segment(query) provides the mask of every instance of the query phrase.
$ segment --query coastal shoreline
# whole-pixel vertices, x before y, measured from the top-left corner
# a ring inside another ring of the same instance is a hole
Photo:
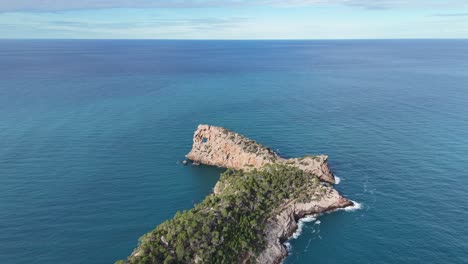
[[[290,240],[298,229],[301,220],[310,217],[316,218],[325,213],[331,213],[337,210],[347,208],[355,205],[355,203],[342,197],[334,189],[330,195],[316,203],[311,203],[303,204],[299,203],[286,204],[283,209],[279,214],[268,220],[267,227],[265,231],[267,240],[267,247],[260,255],[257,260],[257,263],[267,264],[270,263],[281,263],[288,255],[290,253],[285,243]]]

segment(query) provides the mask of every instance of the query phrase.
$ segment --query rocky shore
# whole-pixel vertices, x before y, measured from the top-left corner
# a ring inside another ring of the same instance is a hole
[[[336,190],[330,188],[329,193],[318,201],[303,203],[295,201],[289,201],[279,208],[278,209],[279,213],[268,220],[265,234],[267,245],[255,262],[263,264],[280,263],[288,254],[286,247],[284,246],[284,242],[289,239],[298,228],[298,220],[309,215],[315,215],[331,211],[336,209],[345,208],[353,205],[353,202],[342,197],[339,194]]]
[[[230,169],[221,176],[214,189],[214,193],[192,209],[178,214],[171,220],[165,222],[142,238],[139,245],[124,263],[212,263],[216,262],[239,263],[279,263],[289,254],[283,243],[298,229],[298,220],[309,215],[314,215],[353,205],[353,202],[342,197],[331,185],[335,181],[327,163],[327,155],[309,156],[301,158],[284,159],[270,149],[239,134],[220,127],[205,125],[199,125],[194,135],[192,150],[185,156],[192,162],[222,167]]]

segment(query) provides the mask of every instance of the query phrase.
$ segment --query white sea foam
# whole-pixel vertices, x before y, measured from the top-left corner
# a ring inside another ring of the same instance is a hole
[[[316,219],[316,217],[312,216],[306,216],[298,221],[298,227],[297,229],[290,238],[291,239],[297,239],[300,235],[301,234],[303,229],[304,223],[309,222],[315,221]]]
[[[335,175],[334,174],[335,181],[335,185],[336,185],[340,184],[341,180],[341,178]]]
[[[289,240],[293,239],[297,239],[301,234],[303,230],[304,224],[304,223],[311,222],[315,221],[314,225],[320,225],[321,221],[316,219],[318,215],[310,215],[312,216],[307,216],[298,220],[298,227],[296,231],[289,238]],[[362,208],[362,204],[355,201],[351,201],[353,202],[353,206],[348,207],[340,209],[336,209],[339,210],[350,211],[354,211],[358,210]],[[292,250],[292,246],[289,241],[287,241],[282,244],[286,247],[286,248],[289,255],[290,255]],[[312,231],[312,233],[320,233],[320,230],[318,226],[317,228]],[[318,234],[318,239],[322,239],[323,238],[319,235]]]
[[[362,204],[355,201],[351,201],[353,202],[353,206],[350,206],[339,210],[351,211],[353,211],[360,210],[362,208]]]
[[[286,248],[289,254],[290,254],[292,247],[290,243],[291,242],[286,241],[288,242],[284,242],[283,244]]]

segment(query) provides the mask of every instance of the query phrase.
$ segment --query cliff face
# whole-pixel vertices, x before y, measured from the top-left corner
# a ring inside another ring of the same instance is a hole
[[[304,171],[318,176],[321,180],[335,184],[335,179],[328,167],[327,161],[328,157],[326,155],[312,156],[308,156],[301,158],[284,159],[279,156],[273,151],[254,141],[249,139],[244,136],[221,127],[205,125],[199,125],[194,134],[192,150],[185,156],[190,160],[204,164],[238,170],[242,169],[248,171],[254,169],[261,169],[267,164],[284,164],[290,166],[296,167]]]

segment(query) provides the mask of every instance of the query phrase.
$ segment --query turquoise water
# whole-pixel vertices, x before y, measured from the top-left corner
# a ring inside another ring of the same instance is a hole
[[[190,149],[193,132],[199,123],[220,125],[242,133],[271,147],[285,156],[325,153],[330,156],[330,166],[342,181],[336,188],[347,197],[362,204],[362,209],[351,212],[341,211],[319,217],[320,222],[305,223],[301,237],[291,240],[291,254],[284,263],[468,263],[468,40],[362,41],[29,41],[4,40],[0,45],[0,263],[111,263],[130,254],[139,237],[180,210],[190,208],[211,191],[222,169],[184,166],[179,163]]]

